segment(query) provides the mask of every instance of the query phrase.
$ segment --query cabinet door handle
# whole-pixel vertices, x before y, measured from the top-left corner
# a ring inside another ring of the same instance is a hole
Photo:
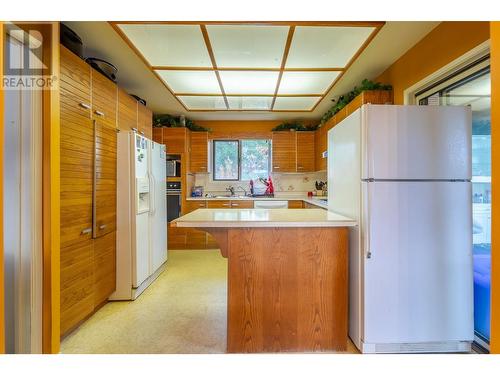
[[[278,166],[273,166],[274,169],[280,169],[280,167]]]
[[[102,230],[106,228],[108,226],[104,224],[101,224],[99,227],[100,230]]]
[[[230,206],[230,204],[229,203],[226,203],[222,204],[222,206]]]
[[[237,203],[232,203],[231,206],[239,206],[239,204]]]
[[[85,103],[81,102],[80,101],[79,106],[85,109],[90,109],[90,105],[89,105]]]
[[[98,110],[95,110],[94,113],[99,116],[104,117],[105,114],[103,114],[105,113]]]
[[[305,167],[301,166],[297,166],[297,169],[302,169]]]
[[[200,202],[199,207],[205,207],[205,206],[202,202],[201,204]]]
[[[92,228],[86,228],[81,231],[81,235],[90,234],[92,232]]]

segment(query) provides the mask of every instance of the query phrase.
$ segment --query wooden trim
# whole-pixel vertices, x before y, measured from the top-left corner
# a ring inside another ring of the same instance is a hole
[[[212,64],[214,69],[217,69],[217,66],[215,58],[210,40],[206,26],[202,24],[200,27],[210,58]],[[215,74],[222,94],[224,99],[225,104],[227,109],[229,109],[229,103],[226,96],[225,92],[220,75],[218,70],[215,70]]]
[[[43,200],[42,204],[43,252],[43,290],[42,345],[43,353],[58,353],[60,346],[60,189],[59,185],[60,157],[60,93],[57,81],[56,86],[51,90],[45,90],[43,94],[43,126],[42,177],[43,181],[42,194]],[[52,75],[59,77],[59,58],[60,54],[59,41],[59,22],[51,22],[45,30],[44,39],[50,43],[44,42],[44,62],[50,69]]]
[[[270,109],[273,110],[275,105],[276,97],[278,93],[283,73],[286,63],[294,33],[295,29],[295,26],[290,26],[287,38],[281,63],[280,71],[278,77],[273,99],[271,105]]]
[[[383,21],[109,21],[110,24],[150,24],[163,25],[161,24],[170,25],[197,25],[201,24],[210,25],[257,25],[280,26],[318,26],[333,27],[337,26],[350,27],[359,27],[382,26],[386,23]]]
[[[323,100],[333,88],[340,80],[346,72],[371,42],[378,33],[383,26],[384,26],[385,22],[376,27],[358,50],[350,60],[347,64],[344,69],[336,78],[325,92],[323,98],[316,103],[310,111],[314,111],[316,108]]]
[[[321,97],[324,95],[320,94],[282,94],[278,95],[270,94],[225,94],[225,96],[230,97],[276,97],[274,96],[281,97]],[[202,96],[200,97],[207,96],[223,96],[222,94],[218,93],[196,94],[198,93],[177,93],[174,95],[181,96]]]
[[[275,68],[253,67],[216,67],[218,68],[210,67],[191,67],[169,66],[152,66],[151,68],[155,70],[162,70],[185,71],[275,71],[279,72],[280,70],[291,72],[323,72],[338,71],[342,71],[345,69],[340,67],[326,68]]]
[[[4,260],[3,253],[4,255],[3,238],[3,152],[0,152],[0,228],[0,354],[5,353],[5,330],[4,307]],[[0,92],[0,114],[1,118],[0,123],[0,150],[3,150],[4,124],[4,91],[3,88]],[[3,71],[4,63],[3,59],[4,55],[4,23],[0,21],[0,82],[3,82]]]
[[[110,21],[108,22],[142,60],[183,107],[187,112],[222,112],[226,111],[251,112],[313,112],[326,97],[340,80],[345,73],[361,54],[385,24],[383,21]],[[231,67],[221,68],[217,66],[206,25],[267,25],[286,26],[290,27],[280,68],[235,68]],[[146,59],[118,26],[122,24],[130,24],[145,25],[149,24],[182,25],[199,25],[212,63],[212,67],[182,67],[160,66],[151,66]],[[298,26],[348,27],[371,27],[375,28],[344,68],[337,67],[327,68],[285,68],[286,62],[293,37],[294,29]],[[229,96],[272,96],[255,94],[250,95],[236,94],[226,94],[220,76],[219,71],[278,71],[279,75],[270,109],[262,110],[231,110],[227,98]],[[182,70],[205,71],[214,71],[222,94],[209,94],[175,93],[156,71],[161,70]],[[278,95],[279,88],[284,71],[301,72],[339,71],[340,73],[322,94]],[[215,109],[189,109],[178,96],[223,96],[227,110]],[[276,97],[298,97],[317,96],[322,98],[309,110],[274,110]]]
[[[128,38],[119,27],[117,22],[108,22],[118,34],[132,50],[143,62],[151,71],[157,78],[167,89],[186,111],[190,111],[188,109],[181,100],[177,98],[173,91],[165,82],[161,77],[151,66],[147,60],[142,54]]]

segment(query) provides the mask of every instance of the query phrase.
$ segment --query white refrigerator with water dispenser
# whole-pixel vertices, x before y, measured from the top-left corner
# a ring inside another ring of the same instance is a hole
[[[166,174],[166,151],[165,146],[154,142],[134,131],[122,131],[118,134],[117,145],[117,269],[116,291],[109,299],[114,300],[132,300],[138,297],[154,280],[164,268],[167,257]]]
[[[364,353],[391,352],[450,352],[469,351],[474,334],[473,319],[472,219],[471,184],[471,110],[466,107],[364,105],[328,132],[328,202],[330,210],[356,219],[360,225],[350,230],[349,274],[349,335],[356,346]]]

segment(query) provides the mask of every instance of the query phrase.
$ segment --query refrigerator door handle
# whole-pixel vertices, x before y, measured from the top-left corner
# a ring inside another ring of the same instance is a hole
[[[370,247],[370,225],[371,221],[370,214],[370,201],[369,182],[364,184],[367,186],[363,189],[364,199],[365,204],[363,204],[364,209],[363,216],[364,223],[363,224],[364,229],[363,238],[363,244],[364,254],[367,259],[371,259],[372,255]]]
[[[155,215],[156,213],[156,180],[153,173],[151,173],[151,175],[152,185],[151,183],[152,188],[151,195],[153,199],[152,210],[152,215]]]

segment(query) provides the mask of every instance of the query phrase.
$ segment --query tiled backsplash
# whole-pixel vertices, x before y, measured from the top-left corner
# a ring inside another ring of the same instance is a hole
[[[275,193],[291,193],[304,194],[309,191],[315,191],[315,181],[327,181],[327,174],[325,170],[320,172],[291,174],[277,173],[273,173],[271,176],[274,185]],[[242,189],[236,189],[239,185],[248,191],[249,189],[249,182],[223,181],[212,181],[212,174],[196,174],[194,184],[196,186],[204,186],[204,194],[211,193],[225,193],[228,186],[233,186],[238,193],[242,193]]]

